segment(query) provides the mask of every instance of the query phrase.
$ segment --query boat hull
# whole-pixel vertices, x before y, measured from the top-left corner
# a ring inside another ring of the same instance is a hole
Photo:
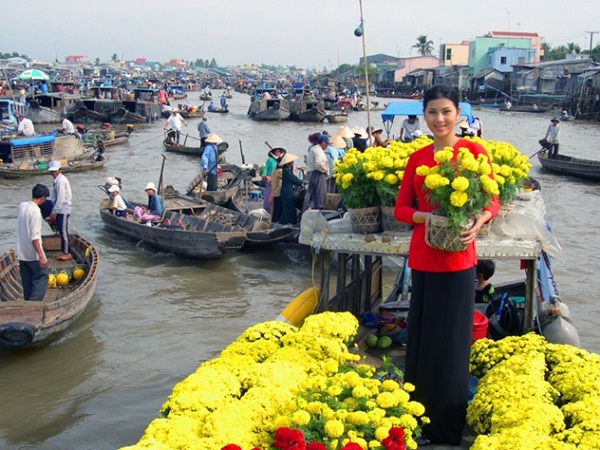
[[[45,342],[62,333],[76,321],[86,309],[92,298],[96,287],[99,262],[99,256],[94,246],[82,237],[76,234],[71,236],[71,252],[73,259],[67,263],[61,263],[85,267],[85,275],[79,280],[64,287],[49,287],[43,302],[24,301],[17,262],[13,248],[3,255],[0,270],[0,281],[4,288],[0,292],[0,346],[9,347],[23,347]],[[60,249],[60,243],[57,236],[47,236],[42,239],[49,261]]]
[[[543,169],[556,174],[571,176],[593,181],[600,181],[600,161],[582,159],[559,154],[556,159],[550,159],[546,153],[538,153],[538,159]]]

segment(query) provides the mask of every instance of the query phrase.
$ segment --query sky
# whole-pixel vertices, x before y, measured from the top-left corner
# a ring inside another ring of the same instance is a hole
[[[130,60],[140,57],[164,63],[172,58],[188,60],[215,59],[220,66],[249,64],[286,65],[302,68],[335,69],[340,63],[356,64],[363,55],[363,40],[354,36],[353,31],[360,23],[361,15],[360,0],[104,0],[100,1],[80,0],[3,0],[21,11],[18,17],[4,21],[0,35],[0,53],[17,52],[38,60],[63,62],[66,55],[81,54],[93,61],[98,58],[105,63],[116,53],[119,59]],[[590,31],[600,32],[600,0],[480,0],[476,2],[452,2],[445,0],[406,1],[402,0],[362,0],[366,55],[383,54],[402,57],[417,56],[415,45],[418,36],[426,34],[433,43],[436,57],[441,43],[458,43],[492,31],[517,31],[538,32],[552,47],[573,42],[585,49],[590,49]],[[594,46],[600,43],[600,34],[593,34]]]

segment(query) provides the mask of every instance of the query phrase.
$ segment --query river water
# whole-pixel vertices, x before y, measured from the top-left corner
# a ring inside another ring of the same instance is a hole
[[[106,230],[99,217],[98,202],[105,196],[98,188],[109,175],[123,178],[123,192],[130,200],[145,201],[144,186],[149,181],[158,181],[162,160],[163,122],[137,126],[127,145],[108,149],[109,161],[102,170],[68,175],[75,196],[70,227],[92,241],[99,250],[101,260],[98,284],[92,305],[64,336],[45,347],[21,350],[0,350],[0,449],[114,449],[137,442],[148,423],[154,418],[174,385],[196,369],[201,362],[214,357],[250,325],[272,319],[300,292],[311,286],[311,256],[307,248],[282,244],[263,252],[233,254],[217,261],[190,262],[155,250]],[[596,298],[600,287],[600,188],[599,184],[543,173],[536,159],[531,174],[542,182],[548,218],[564,252],[561,260],[555,261],[554,272],[560,297],[568,304],[585,349],[600,353],[600,337],[595,328],[600,307]],[[335,132],[340,125],[254,122],[246,117],[250,97],[234,92],[229,114],[208,114],[210,129],[230,144],[227,161],[241,164],[240,143],[247,162],[262,164],[266,160],[269,144],[286,148],[290,152],[303,156],[308,146],[307,135],[316,131]],[[482,109],[474,112],[483,120],[484,138],[509,141],[528,156],[540,148],[536,143],[544,134],[552,116],[543,114],[504,113]],[[31,188],[36,182],[53,183],[50,175],[15,181],[0,180],[0,252],[14,245],[17,205],[30,197]],[[600,159],[597,155],[600,130],[598,123],[562,123],[561,152],[575,156]],[[184,155],[168,154],[164,170],[164,181],[182,192],[197,172],[199,160]],[[367,127],[366,112],[351,112],[348,125]],[[198,119],[189,119],[185,131],[195,138]],[[391,267],[386,271],[384,287],[389,288],[395,275]],[[382,127],[380,111],[371,113],[372,125]],[[200,104],[197,93],[189,93],[188,103]],[[402,118],[397,118],[392,131],[397,137]]]

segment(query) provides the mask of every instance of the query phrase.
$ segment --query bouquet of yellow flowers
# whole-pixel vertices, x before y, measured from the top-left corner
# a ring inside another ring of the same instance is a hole
[[[529,161],[528,157],[523,155],[512,145],[506,142],[498,141],[483,141],[477,138],[475,141],[483,145],[492,161],[492,169],[494,174],[494,178],[498,184],[499,192],[499,199],[501,204],[505,204],[511,200],[516,194],[523,181],[528,180],[528,172],[532,165]]]
[[[409,156],[417,149],[427,144],[428,138],[424,137],[411,143],[403,143],[392,141],[389,148],[369,147],[362,153],[354,149],[350,149],[342,161],[336,164],[334,171],[335,182],[347,208],[361,208],[379,205],[388,206],[394,206],[400,185]]]
[[[458,233],[468,221],[490,203],[492,197],[499,194],[498,184],[489,176],[492,172],[492,166],[486,156],[482,154],[476,157],[466,148],[460,148],[456,159],[452,159],[455,153],[451,147],[447,147],[435,153],[434,158],[437,164],[430,168],[426,164],[417,168],[417,175],[425,177],[423,189],[428,190],[427,197],[437,213],[446,217],[449,227]]]

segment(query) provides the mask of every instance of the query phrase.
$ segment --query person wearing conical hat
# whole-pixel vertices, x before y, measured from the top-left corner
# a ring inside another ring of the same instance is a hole
[[[205,140],[206,144],[203,151],[201,161],[201,171],[206,174],[207,187],[207,191],[216,191],[218,188],[217,180],[218,162],[218,152],[217,145],[224,141],[215,133],[211,133]]]
[[[281,187],[280,191],[281,207],[281,216],[278,222],[283,225],[288,224],[296,225],[298,222],[298,215],[295,203],[294,186],[302,186],[303,182],[294,174],[293,167],[293,162],[298,159],[298,156],[290,153],[286,153],[281,160],[280,165],[282,171],[281,174]]]

